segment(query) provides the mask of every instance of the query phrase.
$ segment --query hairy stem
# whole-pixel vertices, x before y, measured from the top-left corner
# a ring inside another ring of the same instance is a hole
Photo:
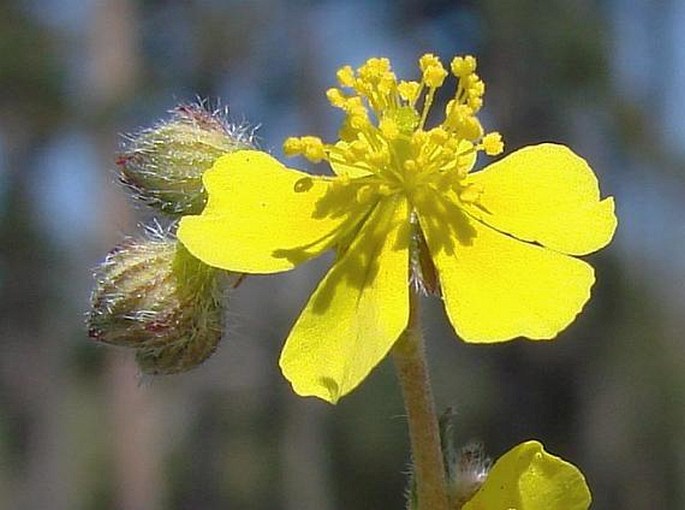
[[[420,326],[420,296],[410,290],[410,313],[409,324],[393,349],[393,356],[406,408],[418,500],[419,510],[448,510],[448,502],[445,475],[438,425],[425,355],[423,338]]]

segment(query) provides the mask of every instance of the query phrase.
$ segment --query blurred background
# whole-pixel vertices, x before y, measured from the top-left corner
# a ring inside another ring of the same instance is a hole
[[[599,275],[592,300],[577,321],[553,342],[533,344],[522,340],[489,347],[467,345],[455,338],[436,299],[425,305],[429,354],[438,408],[458,407],[458,441],[481,440],[493,458],[530,437],[582,468],[592,489],[595,509],[685,508],[685,341],[684,337],[685,256],[685,2],[674,0],[421,1],[417,0],[327,1],[0,0],[0,495],[0,509],[39,510],[281,509],[285,510],[400,509],[409,450],[402,404],[391,363],[386,360],[364,384],[335,407],[294,395],[276,367],[280,348],[289,328],[329,261],[315,261],[285,275],[247,279],[230,300],[227,332],[218,353],[198,369],[184,375],[140,380],[130,351],[97,346],[88,339],[84,324],[94,267],[124,235],[136,234],[147,213],[133,207],[115,181],[114,158],[123,134],[153,123],[179,102],[201,97],[229,106],[234,120],[255,125],[261,147],[281,157],[280,142],[288,135],[317,133],[332,140],[340,120],[323,95],[341,64],[357,66],[370,56],[389,56],[400,76],[415,76],[416,59],[430,51],[448,61],[454,54],[475,53],[487,88],[484,124],[503,133],[509,150],[540,141],[562,141],[587,158],[599,176],[604,195],[616,195],[620,225],[613,245],[590,258]]]

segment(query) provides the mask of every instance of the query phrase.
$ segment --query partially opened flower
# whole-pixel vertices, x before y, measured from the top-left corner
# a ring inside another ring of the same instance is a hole
[[[328,161],[335,176],[317,176],[290,169],[263,152],[245,150],[223,156],[203,175],[209,202],[201,215],[183,217],[177,235],[191,253],[209,265],[244,273],[273,273],[287,270],[332,248],[337,253],[334,265],[316,289],[290,333],[281,357],[281,368],[299,395],[314,395],[333,402],[354,389],[384,357],[408,325],[410,284],[442,295],[447,314],[458,335],[467,342],[491,343],[517,338],[550,339],[572,322],[589,297],[594,278],[592,266],[570,255],[585,255],[608,244],[616,226],[613,199],[600,200],[597,179],[586,162],[563,145],[543,144],[522,149],[478,172],[472,173],[478,152],[497,156],[504,148],[499,133],[485,133],[476,116],[482,105],[484,84],[476,74],[474,57],[455,57],[450,68],[457,81],[456,91],[438,127],[425,127],[436,92],[449,74],[437,58],[427,54],[420,59],[421,81],[397,81],[387,59],[372,58],[355,72],[348,65],[337,72],[340,86],[326,93],[331,103],[345,112],[339,142],[326,144],[316,137],[291,138],[283,145],[288,155],[300,154],[313,162]]]
[[[528,441],[517,446],[498,459],[478,492],[463,506],[463,510],[587,510],[591,502],[591,495],[582,473],[572,464],[545,451],[542,445],[536,441]]]

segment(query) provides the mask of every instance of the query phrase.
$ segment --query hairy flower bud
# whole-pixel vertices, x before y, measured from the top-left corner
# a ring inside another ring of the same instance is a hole
[[[456,416],[456,411],[450,407],[440,416],[439,425],[442,451],[448,489],[448,494],[450,501],[454,508],[459,508],[471,498],[484,482],[487,477],[491,462],[485,453],[482,443],[473,440],[460,448],[455,444],[454,435]]]
[[[439,417],[439,433],[449,500],[449,508],[459,509],[471,499],[485,481],[491,466],[491,460],[485,455],[483,445],[478,442],[471,442],[460,448],[455,444],[454,429],[455,431],[456,411],[450,407]],[[409,482],[407,490],[407,510],[418,510],[418,498],[413,466],[411,466]]]
[[[153,127],[129,136],[117,161],[120,181],[141,201],[172,216],[200,213],[207,202],[201,176],[221,155],[242,149],[254,148],[252,133],[246,127],[229,124],[224,111],[209,111],[202,103],[176,106],[171,112],[171,118],[160,122]]]
[[[208,266],[191,256],[175,238],[163,233],[141,240],[129,240],[112,250],[95,272],[96,283],[91,299],[91,310],[88,317],[89,336],[99,342],[129,347],[137,349],[137,360],[142,372],[150,374],[168,374],[186,371],[201,363],[214,352],[221,337],[222,315],[222,296],[219,287],[219,271]]]

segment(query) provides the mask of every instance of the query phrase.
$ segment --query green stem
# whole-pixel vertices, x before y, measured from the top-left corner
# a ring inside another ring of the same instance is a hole
[[[424,343],[420,325],[420,296],[410,289],[410,316],[407,328],[396,344],[392,352],[406,408],[418,500],[419,510],[448,510],[448,502],[445,475],[438,425],[425,355]]]

